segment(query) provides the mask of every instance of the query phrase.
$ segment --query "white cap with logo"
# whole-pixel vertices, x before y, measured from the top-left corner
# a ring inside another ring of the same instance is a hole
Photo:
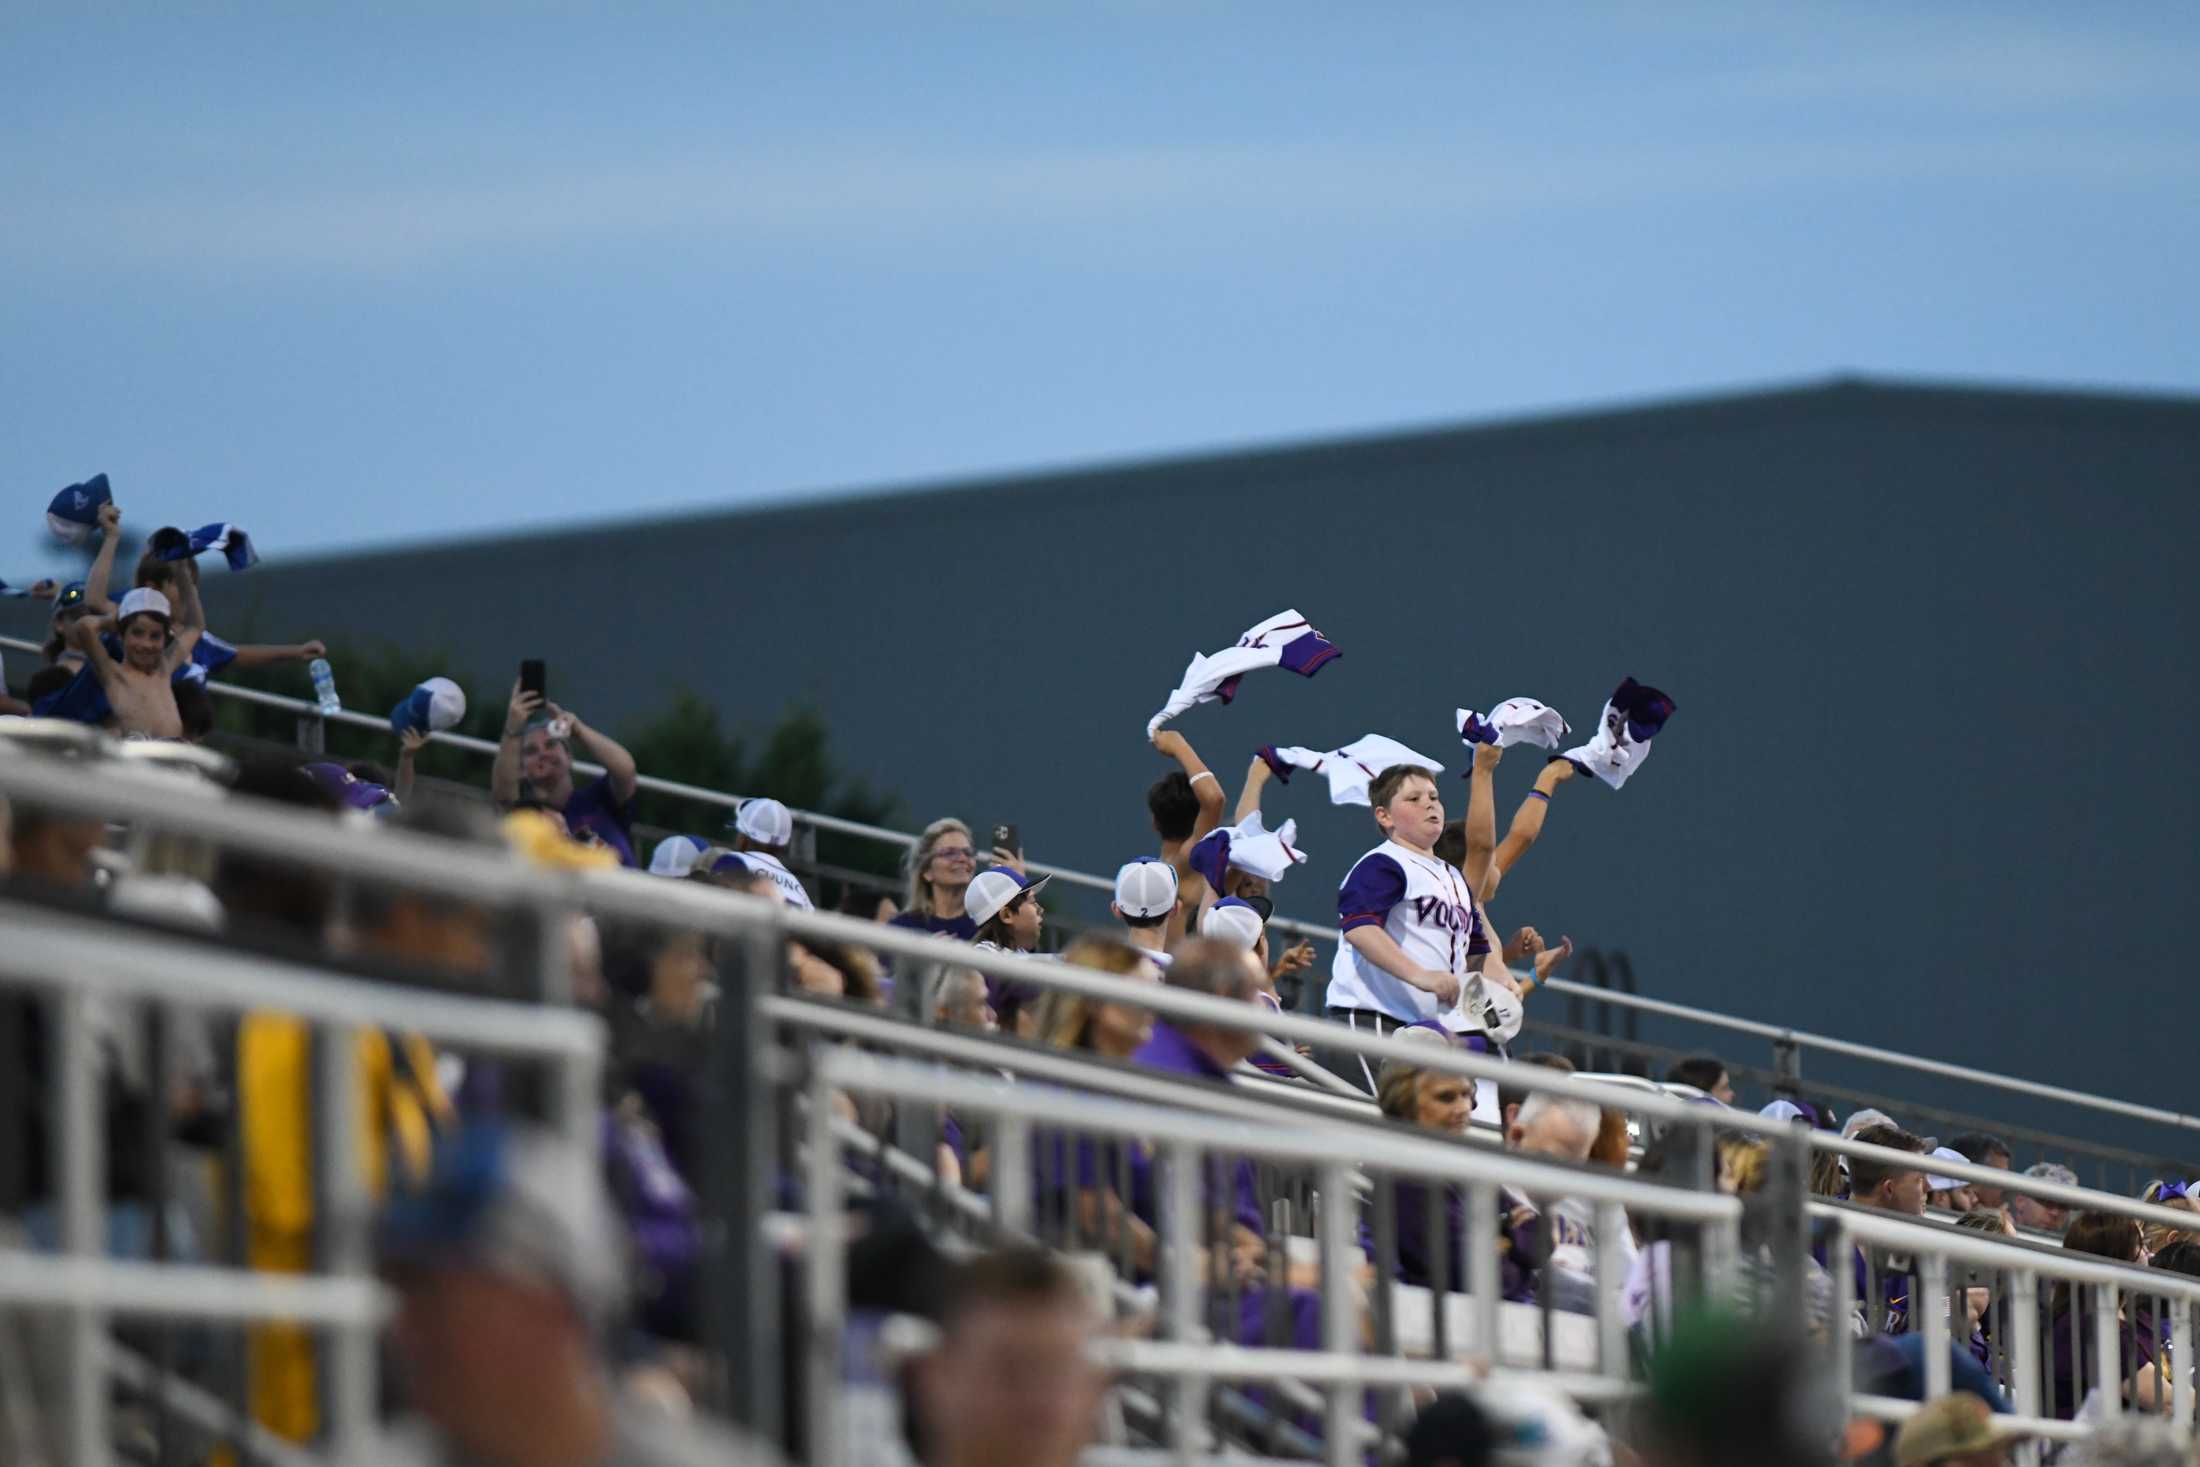
[[[1176,871],[1170,863],[1151,857],[1139,857],[1121,867],[1115,880],[1114,899],[1123,916],[1132,919],[1149,919],[1165,915],[1174,908],[1178,899],[1179,882]]]

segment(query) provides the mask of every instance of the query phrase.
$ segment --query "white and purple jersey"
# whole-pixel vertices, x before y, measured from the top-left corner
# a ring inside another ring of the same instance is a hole
[[[1362,856],[1346,876],[1339,890],[1339,929],[1348,936],[1356,927],[1380,926],[1416,966],[1463,977],[1478,967],[1489,948],[1479,910],[1459,869],[1390,840]],[[1339,945],[1326,998],[1329,1007],[1378,1011],[1404,1023],[1437,1018],[1444,1007],[1434,995],[1408,984],[1361,957],[1347,940]]]

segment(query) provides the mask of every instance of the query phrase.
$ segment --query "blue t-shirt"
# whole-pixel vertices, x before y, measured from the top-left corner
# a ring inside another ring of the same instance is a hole
[[[574,791],[563,810],[568,830],[576,836],[586,832],[594,835],[618,855],[624,866],[638,866],[631,840],[631,807],[616,797],[609,776],[604,775],[585,787]]]

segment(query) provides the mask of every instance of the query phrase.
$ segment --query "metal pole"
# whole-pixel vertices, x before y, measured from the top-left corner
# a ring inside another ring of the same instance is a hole
[[[1499,1336],[1499,1261],[1497,1249],[1500,1194],[1495,1182],[1477,1181],[1468,1186],[1468,1245],[1467,1280],[1472,1296],[1476,1346],[1493,1365],[1500,1363]]]
[[[1030,1230],[1033,1187],[1031,1160],[1031,1126],[1019,1115],[1003,1114],[993,1130],[990,1189],[994,1223],[1007,1234],[1021,1234]],[[1051,1179],[1077,1205],[1073,1155],[1065,1158],[1067,1175]]]
[[[371,1205],[361,1147],[366,1121],[359,1057],[362,1031],[341,1025],[324,1031],[318,1046],[318,1151],[326,1158],[321,1221],[325,1272],[331,1277],[365,1279],[373,1275],[368,1229]],[[346,1467],[364,1467],[372,1458],[377,1399],[375,1338],[371,1327],[347,1324],[331,1327],[326,1393],[329,1410],[326,1425],[332,1456]]]
[[[705,1194],[725,1229],[705,1275],[711,1338],[732,1366],[726,1401],[729,1417],[765,1441],[784,1444],[787,1424],[782,1420],[784,1353],[780,1340],[781,1280],[777,1259],[761,1230],[761,1219],[773,1208],[778,1167],[778,1095],[769,1066],[776,1051],[771,1028],[757,1012],[758,997],[775,991],[784,965],[784,942],[776,925],[759,925],[722,950],[722,990],[711,1054],[713,1083],[706,1088],[715,1122],[705,1129],[713,1139],[703,1159]],[[818,1117],[810,1120],[814,1147]]]
[[[2102,1415],[2112,1419],[2122,1412],[2123,1379],[2120,1348],[2119,1289],[2112,1281],[2090,1286],[2097,1290],[2094,1326],[2095,1346],[2099,1359],[2097,1378]]]
[[[1198,1260],[1200,1256],[1200,1157],[1196,1143],[1178,1142],[1169,1146],[1164,1156],[1158,1244],[1166,1337],[1180,1344],[1192,1344],[1200,1338]],[[1205,1380],[1188,1374],[1177,1381],[1169,1421],[1171,1445],[1184,1467],[1196,1467],[1204,1448]]]
[[[1948,1260],[1941,1254],[1919,1254],[1915,1260],[1918,1277],[1912,1300],[1913,1319],[1921,1315],[1924,1355],[1925,1399],[1936,1399],[1949,1391],[1951,1374],[1950,1339],[1952,1321],[1944,1312],[1948,1303]]]
[[[840,1445],[840,1372],[845,1301],[844,1210],[842,1205],[840,1160],[833,1130],[833,1092],[821,1075],[814,1075],[809,1087],[806,1188],[812,1230],[806,1248],[806,1357],[804,1407],[806,1461],[813,1467],[838,1467],[844,1458]],[[754,1374],[757,1361],[734,1361],[736,1376]],[[745,1233],[757,1233],[752,1219],[742,1219]]]
[[[1627,1325],[1618,1305],[1624,1281],[1624,1253],[1620,1242],[1627,1224],[1625,1210],[1617,1203],[1602,1200],[1595,1207],[1596,1229],[1595,1294],[1599,1371],[1615,1380],[1627,1380],[1631,1373],[1627,1347]]]
[[[51,1170],[58,1182],[61,1251],[79,1259],[97,1260],[105,1255],[105,1141],[100,1102],[103,1065],[92,1029],[88,998],[80,991],[65,990],[55,996],[51,1011],[54,1022],[49,1049],[50,1078],[59,1093],[50,1140]],[[66,1398],[65,1460],[73,1467],[99,1467],[109,1460],[105,1430],[104,1315],[81,1303],[68,1311],[63,1375]]]
[[[1335,1355],[1356,1354],[1360,1324],[1348,1240],[1352,1236],[1355,1195],[1350,1167],[1340,1163],[1329,1163],[1320,1172],[1322,1312],[1323,1349]],[[1336,1382],[1329,1387],[1325,1427],[1328,1467],[1357,1467],[1360,1388],[1348,1382]]]

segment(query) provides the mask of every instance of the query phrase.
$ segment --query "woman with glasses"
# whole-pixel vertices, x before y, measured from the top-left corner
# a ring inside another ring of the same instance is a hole
[[[935,821],[925,828],[908,861],[910,884],[906,909],[891,920],[890,925],[974,942],[979,925],[966,911],[965,894],[977,870],[975,845],[968,826],[951,817]]]

